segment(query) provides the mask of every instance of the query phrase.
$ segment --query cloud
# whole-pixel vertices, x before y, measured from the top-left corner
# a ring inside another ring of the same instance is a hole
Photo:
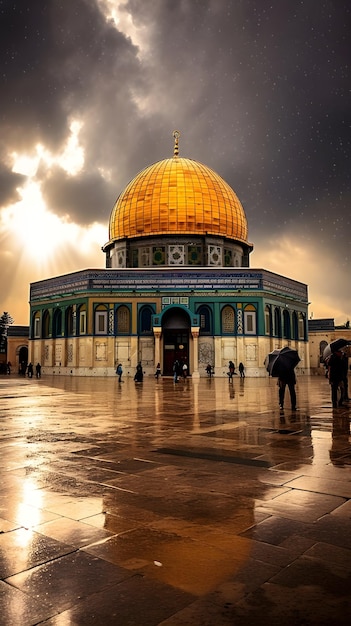
[[[47,209],[63,221],[84,228],[99,222],[106,230],[101,246],[107,239],[107,222],[115,198],[141,169],[173,154],[172,130],[180,129],[180,154],[211,166],[233,187],[243,204],[248,218],[250,239],[256,245],[251,265],[264,256],[272,240],[281,239],[299,247],[288,266],[291,277],[308,282],[313,298],[342,318],[349,310],[348,284],[350,239],[350,151],[351,137],[348,60],[350,53],[350,8],[346,0],[338,3],[322,0],[317,7],[311,0],[301,3],[273,3],[266,0],[152,0],[76,0],[72,2],[22,0],[16,4],[7,3],[2,14],[2,37],[0,41],[1,136],[0,202],[4,207],[18,201],[18,192],[31,182],[39,186]],[[36,172],[10,171],[16,158],[38,158]],[[67,149],[73,137],[72,124],[78,125],[76,150],[81,160],[74,170]],[[317,271],[310,271],[313,266],[331,268],[334,278],[322,285]],[[282,266],[269,254],[265,268]],[[16,254],[11,271],[15,276]],[[339,282],[344,288],[333,288]]]
[[[70,176],[61,169],[55,168],[42,183],[42,188],[43,198],[56,214],[67,220],[84,225],[88,225],[97,221],[102,222],[107,224],[114,200],[113,192],[106,183],[106,182],[98,172],[82,173],[75,176]]]
[[[106,96],[107,85],[120,80],[125,73],[134,72],[133,67],[136,63],[136,51],[132,44],[110,23],[105,20],[94,1],[77,0],[73,3],[63,3],[59,2],[41,3],[24,0],[20,6],[14,5],[2,14],[3,35],[0,42],[0,54],[2,58],[2,137],[10,144],[21,150],[39,141],[52,149],[58,148],[66,134],[71,116],[76,116],[90,108],[92,98],[99,101],[100,89]]]
[[[0,162],[0,206],[6,206],[10,203],[18,199],[18,193],[17,189],[25,178],[21,175],[13,172],[4,164]]]

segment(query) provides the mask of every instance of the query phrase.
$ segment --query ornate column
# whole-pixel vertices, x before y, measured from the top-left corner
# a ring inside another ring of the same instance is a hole
[[[130,366],[133,377],[135,373],[135,369],[139,359],[138,348],[138,337],[136,336],[131,336],[130,341]]]
[[[222,337],[214,337],[214,361],[215,377],[216,375],[220,376],[223,368],[222,365]]]
[[[160,354],[160,340],[162,329],[161,327],[153,327],[153,331],[155,339],[154,352],[154,364],[155,368],[156,366],[160,361],[161,363]]]
[[[193,340],[193,365],[192,378],[197,380],[200,376],[198,368],[198,361],[199,363],[198,354],[198,340],[200,327],[191,327],[191,332]]]

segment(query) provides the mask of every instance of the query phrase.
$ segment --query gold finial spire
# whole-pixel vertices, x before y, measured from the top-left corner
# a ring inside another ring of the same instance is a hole
[[[173,136],[175,141],[174,146],[174,156],[178,156],[179,152],[179,141],[180,133],[178,130],[174,130],[173,132]]]

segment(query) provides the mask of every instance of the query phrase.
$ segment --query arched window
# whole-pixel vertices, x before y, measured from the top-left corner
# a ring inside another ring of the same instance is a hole
[[[33,321],[32,334],[34,338],[40,338],[41,334],[40,335],[41,325],[41,319],[40,312],[38,311],[34,314]]]
[[[72,336],[74,333],[74,317],[73,306],[69,306],[66,310],[65,321],[65,335],[68,336]]]
[[[305,316],[300,311],[298,321],[298,338],[304,340],[305,338]]]
[[[107,307],[101,304],[95,307],[95,335],[106,335],[108,332],[108,316]]]
[[[139,325],[140,329],[140,334],[147,335],[151,335],[152,333],[152,321],[153,309],[149,306],[143,306],[140,311],[140,318],[139,316],[140,323]]]
[[[148,247],[142,247],[140,252],[141,262],[141,266],[143,267],[147,267],[151,265],[151,249],[148,245]]]
[[[53,316],[53,336],[54,338],[59,337],[62,335],[62,312],[60,308],[56,309],[55,310]]]
[[[280,309],[276,306],[274,313],[274,335],[277,337],[281,338],[282,336],[282,327]]]
[[[225,267],[229,267],[233,266],[233,253],[232,249],[228,248],[224,248],[224,265]]]
[[[197,312],[199,316],[200,320],[200,334],[203,335],[212,335],[212,314],[211,309],[207,306],[200,306]]]
[[[43,311],[42,326],[42,337],[47,339],[50,335],[50,314],[48,310]]]
[[[78,312],[78,319],[77,334],[80,335],[85,335],[87,331],[87,316],[86,305],[84,304],[79,307]]]
[[[123,305],[118,307],[116,314],[116,334],[130,334],[130,312],[127,306]]]
[[[265,311],[265,334],[270,336],[273,334],[272,321],[272,314],[271,307],[267,305],[266,304]]]
[[[292,317],[292,338],[294,339],[298,339],[299,335],[298,320],[298,316],[296,312],[294,310]]]
[[[324,351],[328,344],[327,345],[327,341],[323,340],[325,341],[321,341],[319,345],[319,359],[320,363],[323,363],[324,361],[323,355]]]
[[[283,314],[283,337],[287,339],[291,339],[291,327],[290,312],[286,309],[284,309]]]
[[[222,334],[235,334],[235,312],[232,306],[227,305],[223,307],[221,314],[221,318]]]
[[[256,334],[257,321],[256,318],[256,308],[251,304],[250,304],[245,307],[244,312],[244,333],[247,334],[252,334],[250,335]]]

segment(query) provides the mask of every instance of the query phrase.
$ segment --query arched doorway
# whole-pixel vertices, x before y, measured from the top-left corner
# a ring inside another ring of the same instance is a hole
[[[28,362],[28,348],[25,346],[21,346],[18,352],[18,365],[19,373],[25,374],[23,373],[25,373]]]
[[[169,376],[173,374],[173,365],[175,360],[188,363],[188,373],[190,373],[189,350],[190,324],[189,316],[185,310],[175,307],[165,312],[162,318],[163,340],[163,375]]]

